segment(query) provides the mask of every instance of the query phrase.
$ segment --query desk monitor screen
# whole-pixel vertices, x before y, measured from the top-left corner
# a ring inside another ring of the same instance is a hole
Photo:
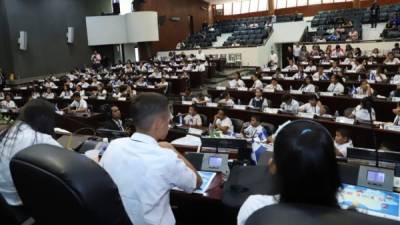
[[[342,209],[347,209],[351,207],[355,207],[358,212],[363,213],[374,216],[382,217],[386,218],[400,221],[400,195],[397,193],[384,191],[358,186],[343,184],[343,189],[338,195],[338,200],[339,204]],[[378,180],[381,179],[378,175]]]
[[[223,159],[221,157],[215,156],[210,156],[208,160],[209,167],[213,169],[217,169],[221,167]]]
[[[385,174],[384,172],[368,170],[367,173],[367,181],[373,183],[384,183],[385,179]]]

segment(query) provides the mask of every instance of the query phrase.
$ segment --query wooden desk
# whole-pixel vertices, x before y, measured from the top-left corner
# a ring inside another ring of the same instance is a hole
[[[222,198],[222,174],[218,174],[215,178],[209,189],[204,196],[197,194],[189,194],[177,191],[172,191],[170,196],[171,200],[170,202],[177,222],[177,224],[189,225],[236,225],[236,221],[238,210],[224,205],[221,200]]]
[[[353,142],[355,146],[360,147],[370,148],[374,148],[372,136],[372,129],[366,126],[358,125],[341,124],[333,121],[322,119],[313,119],[324,126],[334,135],[336,130],[340,128],[344,128],[350,131]],[[226,108],[225,110],[228,116],[234,118],[238,118],[245,121],[249,121],[252,114],[260,116],[262,122],[267,122],[273,124],[276,128],[280,125],[284,123],[289,120],[297,120],[302,118],[293,115],[281,114],[272,114],[249,110],[238,110],[230,108]],[[374,129],[375,134],[376,132],[378,146],[383,143],[388,144],[393,148],[391,150],[400,151],[400,132],[397,132],[380,129]],[[197,109],[198,113],[204,114],[211,120],[217,112],[219,108],[210,107],[202,106],[198,106]],[[184,112],[188,110],[188,106],[179,104],[174,104],[173,108],[175,112]]]
[[[360,104],[361,99],[357,99],[346,96],[320,96],[321,104],[328,106],[332,114],[333,114],[337,109],[342,116],[344,111],[348,108],[353,108]],[[385,100],[377,99],[373,104],[374,110],[375,108],[376,116],[378,121],[393,121],[394,117],[392,110],[397,107],[397,103]],[[242,103],[247,105],[254,96],[254,91],[239,91],[230,89],[229,92],[232,98],[236,99],[240,99]],[[272,102],[272,107],[279,108],[282,102],[281,97],[285,94],[289,92],[283,91],[284,92],[267,93],[263,92],[263,96]],[[295,99],[304,103],[307,103],[309,98],[311,97],[311,94],[304,94],[300,95],[292,95]],[[211,97],[214,98],[220,97],[224,91],[213,89],[208,89],[208,92]]]
[[[79,130],[79,129],[86,128],[97,129],[105,119],[104,114],[100,113],[92,113],[88,114],[68,114],[62,115],[62,116],[57,114],[55,119],[56,127],[58,127],[67,130],[71,132],[75,132]],[[92,134],[94,133],[89,130],[86,130],[78,133],[82,134]]]
[[[387,96],[389,96],[391,91],[396,90],[396,85],[387,83],[373,83],[375,84],[370,84],[373,89],[380,95]],[[298,90],[304,82],[303,80],[292,80],[278,79],[278,83],[281,85],[284,90],[290,90],[291,86],[294,90]],[[329,85],[330,85],[330,81],[313,81],[313,84],[319,88],[319,91],[326,91]],[[345,83],[344,82],[345,91],[348,87],[350,90],[353,86],[357,88],[358,87],[360,86],[361,82],[357,81],[349,81]],[[248,88],[252,87],[253,83],[254,82],[250,79],[243,79],[243,80]],[[270,80],[264,79],[261,81],[265,84],[270,84],[271,82]]]

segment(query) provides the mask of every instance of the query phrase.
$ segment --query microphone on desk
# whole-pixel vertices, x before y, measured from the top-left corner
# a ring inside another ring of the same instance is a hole
[[[375,151],[375,166],[378,167],[379,167],[379,152],[377,144],[377,140],[376,133],[374,129],[374,126],[372,114],[372,110],[373,98],[370,96],[366,97],[362,100],[363,107],[366,108],[369,114],[370,120],[373,144]]]

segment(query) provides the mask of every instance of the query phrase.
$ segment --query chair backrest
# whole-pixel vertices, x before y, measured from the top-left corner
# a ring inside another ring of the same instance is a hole
[[[203,127],[208,126],[208,120],[207,116],[203,114],[199,114],[200,117],[202,122],[202,126],[205,126]]]
[[[126,213],[124,208],[116,186],[109,175],[96,163],[90,159],[77,153],[54,146],[46,145],[36,145],[21,151],[13,157],[10,164],[11,172],[16,188],[26,208],[37,222],[42,225],[116,225],[133,225]]]
[[[275,130],[275,126],[273,124],[265,122],[262,122],[261,125],[265,128],[268,133],[268,135],[272,135],[273,134]]]
[[[248,219],[245,224],[248,225],[321,225],[351,225],[355,224],[372,225],[390,225],[399,223],[396,221],[375,217],[348,210],[343,210],[339,208],[318,206],[302,204],[287,204],[282,203],[265,207],[253,213]]]
[[[241,129],[243,125],[243,121],[239,119],[235,118],[230,118],[232,122],[234,128],[234,132],[236,133],[240,132]]]

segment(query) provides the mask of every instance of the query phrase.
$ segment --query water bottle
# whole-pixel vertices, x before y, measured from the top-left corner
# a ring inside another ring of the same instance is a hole
[[[209,125],[208,133],[209,131],[209,136],[212,137],[213,135],[213,126],[211,122]]]
[[[238,99],[238,105],[241,105],[241,101],[242,100]]]
[[[358,82],[362,81],[361,80],[361,75],[358,75]]]
[[[293,90],[292,85],[290,85],[290,92]]]
[[[179,125],[182,126],[183,124],[183,117],[181,113],[179,116]]]
[[[336,118],[340,116],[338,111],[336,110],[334,115],[335,117]]]

